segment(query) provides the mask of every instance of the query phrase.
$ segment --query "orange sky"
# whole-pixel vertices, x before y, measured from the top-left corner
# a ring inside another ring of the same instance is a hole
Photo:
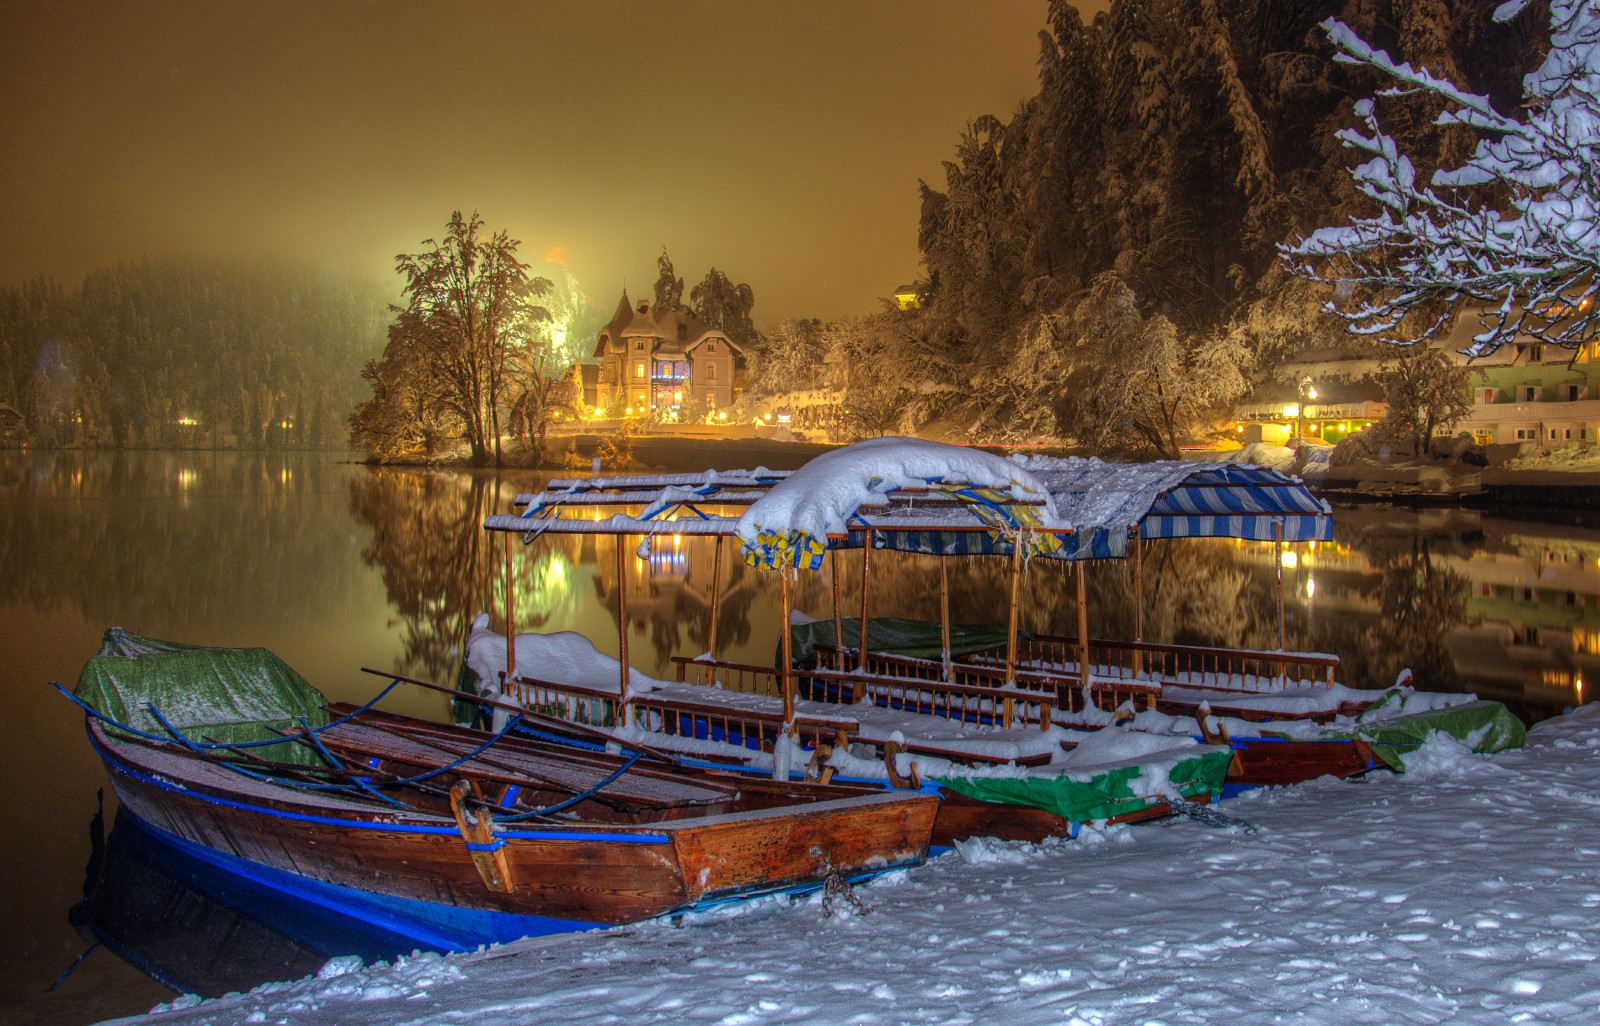
[[[1035,66],[1044,0],[690,0],[469,3],[362,2],[16,3],[0,10],[0,105],[0,284],[48,274],[70,284],[91,267],[165,254],[303,254],[335,267],[391,275],[393,255],[440,231],[452,209],[479,209],[491,227],[509,227],[529,256],[562,255],[597,309],[608,313],[624,280],[636,294],[655,279],[654,259],[664,243],[691,286],[712,263],[756,289],[758,321],[862,313],[917,273],[917,178],[939,185],[964,121],[983,112],[1007,115],[1036,88]]]

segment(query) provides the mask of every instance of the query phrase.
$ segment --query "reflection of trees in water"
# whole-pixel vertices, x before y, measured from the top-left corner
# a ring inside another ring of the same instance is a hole
[[[1377,607],[1377,616],[1347,615],[1320,618],[1312,641],[1315,647],[1341,656],[1341,678],[1348,683],[1376,687],[1390,685],[1402,668],[1411,667],[1419,686],[1437,691],[1462,688],[1462,681],[1444,644],[1447,634],[1467,622],[1467,579],[1442,564],[1446,554],[1470,559],[1474,552],[1472,532],[1393,521],[1363,527],[1336,524],[1336,540],[1364,556],[1372,571],[1360,588]]]
[[[350,554],[350,533],[339,514],[340,496],[353,469],[322,456],[300,454],[27,450],[0,452],[0,599],[49,612],[68,604],[91,623],[121,626],[203,643],[255,644],[263,623],[292,628],[337,617],[358,591],[363,571]]]
[[[402,652],[396,670],[441,679],[457,666],[473,619],[478,613],[502,610],[504,549],[481,528],[486,512],[499,508],[503,489],[500,478],[471,473],[446,473],[385,467],[371,469],[351,482],[350,507],[354,517],[374,530],[371,543],[361,554],[367,566],[377,569],[402,626]]]

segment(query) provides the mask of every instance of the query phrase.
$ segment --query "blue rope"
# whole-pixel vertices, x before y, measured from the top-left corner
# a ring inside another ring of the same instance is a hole
[[[330,767],[348,772],[346,768],[330,754],[319,738],[314,734],[305,718],[301,717],[300,722],[309,736],[309,739]],[[380,800],[409,811],[409,807],[395,799],[380,793],[362,778],[352,775],[351,778],[360,790]],[[155,711],[153,705],[150,710]]]
[[[72,702],[95,717],[126,733],[155,741],[165,741],[169,739],[160,736],[143,732],[113,719],[93,708],[62,687],[58,682],[51,682],[53,686]],[[321,732],[348,721],[369,709],[403,681],[395,679],[373,699],[346,715],[314,729],[314,732]],[[192,748],[245,748],[275,745],[293,741],[293,737],[282,738],[233,744],[188,742]]]
[[[350,791],[349,786],[344,784],[319,784],[289,780],[258,773],[228,763],[213,763],[247,777],[268,783],[321,791]],[[197,754],[210,759],[208,754],[169,723],[153,705],[147,705],[148,709],[178,741]],[[89,708],[90,713],[115,727],[128,730],[132,733],[154,741],[163,742],[169,740],[156,735],[152,735],[126,728]]]
[[[563,810],[590,797],[619,778],[646,754],[642,751],[637,751],[612,773],[590,788],[569,799],[552,806],[510,816],[496,817],[494,823],[511,823],[538,816],[547,816]]]

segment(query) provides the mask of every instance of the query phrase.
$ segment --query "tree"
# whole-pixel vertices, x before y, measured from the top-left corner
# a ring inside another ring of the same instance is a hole
[[[1247,362],[1234,337],[1224,334],[1210,335],[1185,348],[1172,322],[1160,314],[1140,311],[1134,293],[1113,273],[1098,277],[1086,298],[1079,304],[1066,328],[1073,340],[1066,357],[1070,369],[1053,404],[1059,432],[1084,444],[1107,449],[1148,448],[1165,458],[1177,459],[1190,425],[1241,395],[1246,385],[1240,369]]]
[[[467,219],[458,211],[453,214],[442,243],[426,239],[424,252],[396,257],[397,269],[405,278],[405,307],[397,308],[384,361],[394,356],[397,366],[369,368],[368,380],[389,382],[391,392],[382,401],[401,404],[382,412],[361,407],[352,418],[352,442],[371,444],[374,430],[400,428],[395,419],[409,409],[424,417],[447,410],[470,447],[472,463],[500,462],[501,408],[544,388],[539,379],[548,369],[550,339],[538,329],[551,320],[548,310],[531,302],[553,289],[548,279],[531,277],[516,255],[520,243],[503,230],[486,238],[477,212]],[[532,401],[540,411],[550,409],[544,397]]]
[[[1339,51],[1336,60],[1375,69],[1399,84],[1383,95],[1417,92],[1444,102],[1437,124],[1469,128],[1480,136],[1470,157],[1457,167],[1441,167],[1424,186],[1412,160],[1381,126],[1373,100],[1360,100],[1354,111],[1366,128],[1339,131],[1340,142],[1373,156],[1351,173],[1359,189],[1382,209],[1343,227],[1324,227],[1282,251],[1297,275],[1340,285],[1342,299],[1326,308],[1347,320],[1352,331],[1410,345],[1430,337],[1463,304],[1478,306],[1481,329],[1465,353],[1483,357],[1517,336],[1577,348],[1600,334],[1593,298],[1600,287],[1600,143],[1593,126],[1600,113],[1600,67],[1593,58],[1600,41],[1600,5],[1593,0],[1551,0],[1551,46],[1542,66],[1525,80],[1525,119],[1501,113],[1486,95],[1474,94],[1423,68],[1400,62],[1366,44],[1349,26],[1331,18],[1321,24]],[[1507,22],[1523,11],[1528,0],[1509,0],[1494,12],[1495,21]]]
[[[659,311],[670,311],[680,307],[684,289],[684,280],[676,276],[673,264],[664,245],[662,254],[658,259],[658,278],[654,285],[654,304],[652,309]]]
[[[1428,454],[1428,444],[1440,427],[1447,431],[1472,410],[1468,391],[1470,372],[1466,367],[1453,363],[1440,352],[1419,347],[1407,352],[1387,376],[1386,391],[1387,414],[1383,424],[1384,432],[1393,437],[1410,436],[1419,457]]]
[[[740,348],[751,345],[758,336],[750,316],[754,303],[753,291],[747,283],[735,284],[722,272],[712,267],[701,282],[690,293],[694,316],[711,327],[721,331]],[[665,270],[670,274],[670,262]]]

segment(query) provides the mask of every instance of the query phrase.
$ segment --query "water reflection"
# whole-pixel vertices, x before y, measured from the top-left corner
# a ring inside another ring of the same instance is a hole
[[[317,906],[259,889],[187,857],[120,812],[109,836],[104,839],[101,858],[92,860],[84,900],[69,913],[69,919],[86,941],[99,944],[172,991],[214,997],[269,982],[298,979],[316,972],[330,957],[356,954],[369,963],[412,951],[413,942],[326,912]]]

